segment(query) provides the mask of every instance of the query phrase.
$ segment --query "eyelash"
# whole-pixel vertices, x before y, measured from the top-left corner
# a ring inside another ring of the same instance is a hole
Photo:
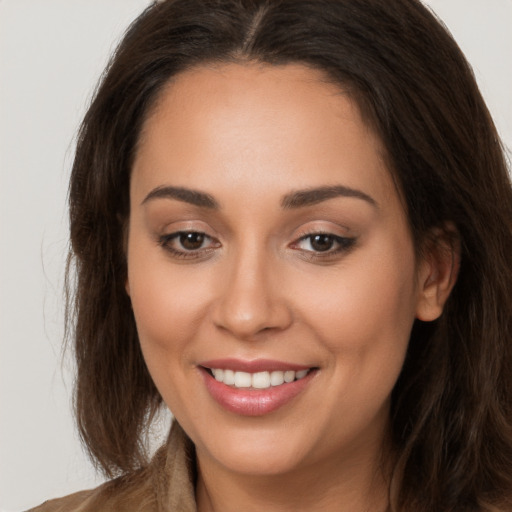
[[[175,259],[198,259],[208,255],[216,248],[220,246],[220,243],[205,233],[191,230],[192,231],[180,231],[165,235],[159,237],[159,245],[171,254]],[[182,237],[188,235],[196,235],[204,237],[204,241],[210,240],[214,242],[214,247],[200,248],[193,250],[182,249],[182,250],[172,247],[171,243],[176,240],[178,240]]]
[[[220,246],[220,242],[203,232],[195,231],[180,231],[169,234],[163,235],[158,238],[159,245],[177,259],[186,259],[190,260],[204,258]],[[326,261],[350,250],[356,242],[356,238],[338,236],[328,232],[314,231],[314,232],[303,234],[294,242],[289,246],[293,249],[300,250],[297,245],[309,239],[311,244],[314,237],[321,236],[328,237],[332,243],[337,245],[337,248],[333,250],[330,248],[324,251],[307,250],[303,250],[303,258],[310,260],[322,260]],[[204,238],[204,242],[209,241],[213,242],[213,246],[195,249],[177,249],[171,245],[173,241],[179,240],[182,236],[196,235]]]
[[[303,257],[309,260],[320,260],[327,261],[338,256],[343,253],[347,253],[354,245],[357,239],[353,237],[344,237],[325,231],[315,231],[307,233],[300,236],[298,240],[292,244],[292,248],[297,247],[300,243],[309,239],[310,245],[315,237],[321,236],[329,238],[331,242],[338,247],[334,249],[330,248],[324,251],[304,250]]]

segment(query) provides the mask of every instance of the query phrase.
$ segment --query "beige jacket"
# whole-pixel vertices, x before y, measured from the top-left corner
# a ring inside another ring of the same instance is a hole
[[[109,481],[95,489],[80,492],[61,498],[48,501],[37,507],[26,512],[197,512],[194,495],[193,470],[194,465],[193,461],[194,453],[193,446],[179,425],[175,422],[172,429],[169,442],[156,453],[148,466],[138,472]]]

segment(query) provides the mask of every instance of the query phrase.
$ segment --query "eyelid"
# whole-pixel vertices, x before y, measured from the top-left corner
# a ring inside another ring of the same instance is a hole
[[[318,235],[327,236],[331,237],[337,242],[342,244],[346,241],[354,241],[356,237],[349,237],[333,234],[335,233],[320,231],[315,231],[301,236],[292,243],[293,246],[300,242]],[[322,251],[317,251],[320,252]]]
[[[306,229],[298,234],[290,245],[293,250],[301,251],[301,256],[309,261],[329,262],[329,260],[338,259],[350,251],[357,241],[357,237],[353,236],[345,236],[333,233],[333,230],[322,228],[316,228],[312,227],[311,229]],[[317,235],[322,235],[331,237],[337,245],[337,248],[324,251],[309,250],[298,247],[301,242]]]
[[[355,236],[346,236],[339,234],[342,226],[330,227],[313,225],[303,228],[293,237],[293,241],[288,244],[289,248],[300,253],[304,259],[326,261],[341,257],[351,249],[357,240]],[[156,234],[156,240],[159,246],[167,252],[175,259],[190,260],[206,258],[222,245],[218,238],[210,234],[211,230],[189,223],[185,223],[180,226],[161,234]],[[332,246],[324,250],[313,247],[309,249],[301,246],[304,241],[311,239],[321,234],[332,239]],[[189,234],[198,234],[204,237],[200,247],[196,248],[187,248],[186,240],[180,239],[180,237]],[[343,227],[344,231],[349,229]]]
[[[218,239],[201,230],[189,229],[180,229],[175,231],[157,236],[157,244],[172,257],[176,259],[189,260],[201,259],[207,257],[216,249],[222,245],[218,240]],[[193,234],[203,235],[208,240],[210,240],[210,245],[207,247],[201,247],[197,249],[188,250],[184,248],[182,249],[175,248],[171,246],[171,242],[186,234]]]

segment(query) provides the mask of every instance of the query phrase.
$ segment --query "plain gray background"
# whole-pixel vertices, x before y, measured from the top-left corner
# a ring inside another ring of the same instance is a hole
[[[67,244],[65,199],[76,130],[100,74],[112,49],[127,25],[151,1],[147,0],[0,0],[0,511],[18,511],[53,497],[92,486],[100,481],[83,455],[75,433],[70,408],[73,367],[68,357],[61,361],[61,344],[63,332],[63,274]],[[474,67],[477,78],[505,143],[512,149],[512,0],[431,0],[427,1],[447,24]]]

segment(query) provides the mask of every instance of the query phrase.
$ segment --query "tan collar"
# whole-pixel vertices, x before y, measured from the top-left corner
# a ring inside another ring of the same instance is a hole
[[[168,441],[163,449],[155,457],[161,459],[154,466],[157,473],[153,475],[156,485],[158,512],[197,512],[195,497],[196,466],[194,445],[178,423],[174,420]]]

